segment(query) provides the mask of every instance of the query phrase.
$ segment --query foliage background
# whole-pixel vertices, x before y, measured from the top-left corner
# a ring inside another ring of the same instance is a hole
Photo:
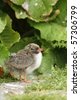
[[[57,66],[61,68],[65,67],[67,60],[67,51],[66,42],[67,44],[66,37],[66,25],[67,7],[67,0],[0,0],[0,65],[3,67],[5,60],[9,57],[11,53],[16,52],[21,49],[23,48],[29,43],[33,42],[38,44],[42,47],[44,48],[43,56],[43,60],[41,66],[38,70],[39,73],[43,73],[51,72],[52,67]]]

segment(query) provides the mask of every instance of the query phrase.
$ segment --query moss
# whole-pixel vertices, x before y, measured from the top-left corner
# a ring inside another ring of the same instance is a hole
[[[15,97],[11,96],[10,100],[66,100],[66,96],[64,95],[65,96],[58,94],[56,94],[52,95],[54,94],[50,95],[38,95],[34,94],[36,95],[32,94],[25,94],[27,95],[19,96],[13,96]],[[45,94],[45,93],[44,92],[44,94]]]
[[[32,91],[36,91],[47,90],[66,90],[67,84],[66,80],[67,82],[67,73],[66,68],[64,69],[57,68],[53,68],[51,73],[49,74],[42,75],[38,76],[38,80],[43,80],[39,82],[34,82],[34,83],[26,87],[26,92],[28,93]]]

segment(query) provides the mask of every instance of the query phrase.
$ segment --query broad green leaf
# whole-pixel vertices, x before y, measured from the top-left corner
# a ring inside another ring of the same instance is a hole
[[[28,17],[28,18],[37,22],[42,21],[49,21],[53,20],[58,23],[64,25],[66,25],[67,9],[67,0],[20,0],[22,1],[18,0],[10,0],[14,3],[11,4],[11,6],[15,11],[16,17],[19,18],[24,18]],[[57,9],[58,11],[56,14]],[[60,14],[57,13],[59,12]]]
[[[59,0],[54,9],[59,9],[60,10],[60,14],[58,15],[54,21],[59,24],[62,25],[66,26],[67,18],[67,0]]]
[[[7,15],[0,10],[0,33],[3,31],[7,23],[6,17]]]
[[[51,72],[52,67],[55,67],[56,64],[57,67],[64,68],[67,63],[67,50],[64,48],[56,48],[52,50],[51,48],[47,48],[47,50],[46,48],[43,54],[43,57],[41,66],[38,70],[38,72],[42,73],[46,73]]]
[[[38,23],[30,22],[31,25],[37,29],[40,30],[41,34],[41,38],[45,39],[49,41],[55,41],[53,40],[59,41],[63,40],[66,41],[66,27],[59,25],[53,22],[45,23]]]
[[[14,4],[11,4],[11,7],[14,9],[16,17],[19,19],[20,17],[20,19],[24,19],[24,18],[28,17],[28,16],[24,10],[23,10],[21,6],[18,6]]]
[[[17,1],[13,0],[10,0],[14,3],[11,3],[11,7],[15,10],[16,17],[19,18],[24,18],[28,17],[28,18],[37,22],[41,21],[45,21],[49,20],[49,17],[54,9],[53,8],[54,4],[55,6],[58,1],[59,0],[25,0],[24,4],[23,2],[22,5],[18,5],[20,4],[16,2],[18,2],[18,0]],[[55,17],[54,12],[52,16]]]
[[[42,64],[41,65],[39,69],[38,68],[38,72],[43,73],[47,73],[51,72],[51,69],[53,65],[53,54],[50,49],[51,48],[46,48],[43,54]]]
[[[57,1],[58,0],[25,0],[28,2],[25,2],[22,6],[26,11],[27,9],[28,14],[32,17],[32,19],[36,21],[41,20],[45,20],[45,17],[50,15],[53,9],[52,5],[54,4],[55,5]],[[25,6],[27,3],[28,7],[26,10]],[[25,5],[25,3],[26,3],[26,4]]]
[[[0,33],[0,37],[1,43],[2,43],[8,48],[9,48],[15,43],[19,41],[20,37],[19,33],[14,31],[11,26],[11,21],[8,16],[7,20],[7,24],[5,28],[1,34]]]
[[[9,0],[12,2],[17,5],[19,5],[23,4],[25,0]]]
[[[2,46],[4,45],[0,43],[0,65],[4,65],[4,61],[8,58],[10,54],[6,47],[4,46]]]

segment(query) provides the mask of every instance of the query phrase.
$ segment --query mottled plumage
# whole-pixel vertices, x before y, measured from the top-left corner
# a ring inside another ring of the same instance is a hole
[[[23,76],[23,80],[26,80],[26,74],[29,74],[39,67],[40,67],[40,66],[42,59],[42,53],[41,52],[42,50],[37,44],[31,43],[30,44],[25,47],[25,48],[10,56],[10,58],[5,62],[7,63],[5,63],[10,72],[13,77],[15,76],[16,77],[18,73],[19,80],[20,78],[21,80]]]

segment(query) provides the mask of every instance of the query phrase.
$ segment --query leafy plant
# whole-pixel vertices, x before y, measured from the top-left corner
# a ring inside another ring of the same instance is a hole
[[[21,49],[25,47],[24,46],[31,42],[37,43],[38,44],[42,47],[44,48],[43,57],[43,59],[40,70],[39,68],[38,71],[38,72],[43,73],[50,72],[52,67],[56,65],[59,67],[64,67],[66,63],[66,52],[67,54],[66,47],[66,19],[67,13],[66,15],[67,9],[66,11],[67,5],[67,0],[1,0],[0,3],[1,4],[0,7],[0,65],[3,65],[5,60],[10,56],[10,53],[15,52],[16,52]]]
[[[22,16],[21,15],[25,13],[26,13],[25,17],[29,17],[28,18],[37,22],[42,21],[47,21],[48,20],[52,17],[56,17],[57,15],[53,13],[54,8],[53,10],[53,8],[55,4],[56,4],[58,0],[49,0],[51,1],[47,0],[21,0],[23,1],[15,0],[17,1],[13,0],[9,0],[11,1],[11,7],[15,10],[16,14],[17,19],[18,18],[22,18]],[[53,14],[52,15],[52,16],[49,15]],[[18,6],[18,10],[17,8]],[[23,10],[24,8],[24,12]]]

